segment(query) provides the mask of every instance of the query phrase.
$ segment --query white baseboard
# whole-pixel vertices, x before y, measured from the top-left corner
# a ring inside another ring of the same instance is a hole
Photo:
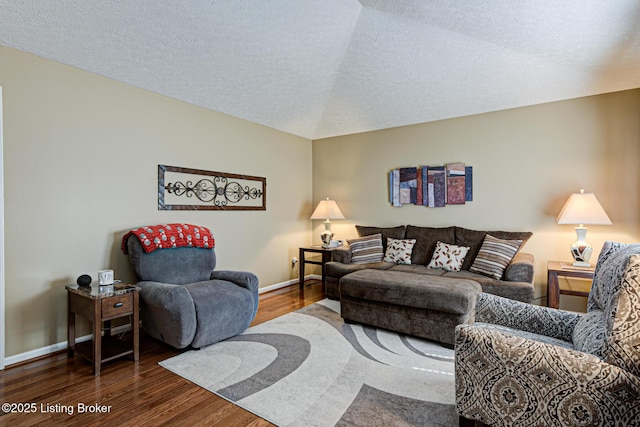
[[[27,361],[36,358],[44,356],[63,350],[67,349],[67,341],[63,341],[58,343],[15,355],[7,357],[4,360],[5,369],[11,365]],[[292,279],[287,281],[260,288],[258,292],[260,294],[293,285],[298,283],[299,279]],[[122,325],[124,326],[114,327],[113,331],[117,333],[125,332],[130,330],[130,325]],[[76,338],[76,342],[82,342],[91,340],[94,335],[91,334]],[[322,277],[318,275],[307,275],[304,279],[317,279],[321,281]]]
[[[11,356],[5,358],[5,369],[11,365],[27,361],[36,358],[44,356],[63,350],[67,350],[67,341],[64,341],[37,349]],[[116,333],[120,333],[128,331],[132,328],[129,324],[112,328],[112,331]],[[88,341],[93,338],[93,334],[89,334],[81,337],[76,337],[76,343]]]
[[[299,283],[299,279],[295,278],[297,279],[293,279],[268,286],[259,288],[259,294],[275,290],[289,286]],[[313,279],[322,280],[322,277],[319,275],[306,275],[304,279]]]

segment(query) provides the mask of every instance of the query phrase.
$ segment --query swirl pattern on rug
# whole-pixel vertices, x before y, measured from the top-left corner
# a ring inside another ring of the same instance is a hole
[[[241,335],[196,351],[191,351],[161,362],[162,366],[222,397],[280,426],[412,426],[456,426],[458,422],[455,406],[453,351],[433,342],[361,325],[343,323],[339,313],[339,301],[324,300],[313,305],[251,328]]]

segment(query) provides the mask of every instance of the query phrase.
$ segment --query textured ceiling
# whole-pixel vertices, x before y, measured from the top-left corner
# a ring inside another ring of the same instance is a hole
[[[312,139],[368,131],[640,87],[640,0],[627,0],[216,0],[210,1],[111,0],[0,0],[0,43],[213,110]]]

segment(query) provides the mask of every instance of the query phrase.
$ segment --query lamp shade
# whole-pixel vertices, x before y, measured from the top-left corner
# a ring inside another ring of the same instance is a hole
[[[581,192],[572,194],[567,201],[561,211],[556,220],[558,224],[575,224],[609,225],[613,224],[593,193],[584,193],[584,189]]]
[[[335,201],[328,198],[325,200],[320,201],[318,205],[312,215],[310,219],[314,220],[319,219],[345,219],[345,218]]]

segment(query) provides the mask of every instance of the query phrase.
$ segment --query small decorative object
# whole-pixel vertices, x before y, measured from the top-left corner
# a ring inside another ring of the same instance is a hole
[[[473,170],[471,166],[467,166],[463,163],[453,163],[442,166],[427,166],[395,169],[389,173],[389,200],[393,206],[401,206],[405,204],[412,204],[433,207],[442,207],[455,204],[464,204],[473,200],[473,191],[472,182]]]
[[[158,210],[266,210],[266,178],[253,176],[210,171],[162,165],[158,165]]]
[[[590,267],[589,260],[592,253],[592,248],[586,241],[587,228],[584,224],[597,225],[612,225],[611,221],[593,193],[585,193],[582,188],[579,193],[573,193],[569,198],[562,209],[556,220],[558,224],[569,224],[578,225],[575,229],[578,240],[571,245],[571,251],[574,261],[573,265],[577,267]]]
[[[105,286],[114,284],[114,271],[112,270],[101,270],[99,271],[98,272],[98,277],[99,285],[101,286]]]
[[[83,287],[90,286],[92,282],[92,278],[90,275],[84,274],[78,277],[76,282],[78,285],[79,286]]]
[[[324,230],[321,235],[324,249],[331,247],[331,241],[333,234],[331,231],[331,219],[345,219],[345,218],[335,201],[328,198],[325,200],[320,201],[318,205],[310,218],[311,220],[325,219],[324,226]]]

